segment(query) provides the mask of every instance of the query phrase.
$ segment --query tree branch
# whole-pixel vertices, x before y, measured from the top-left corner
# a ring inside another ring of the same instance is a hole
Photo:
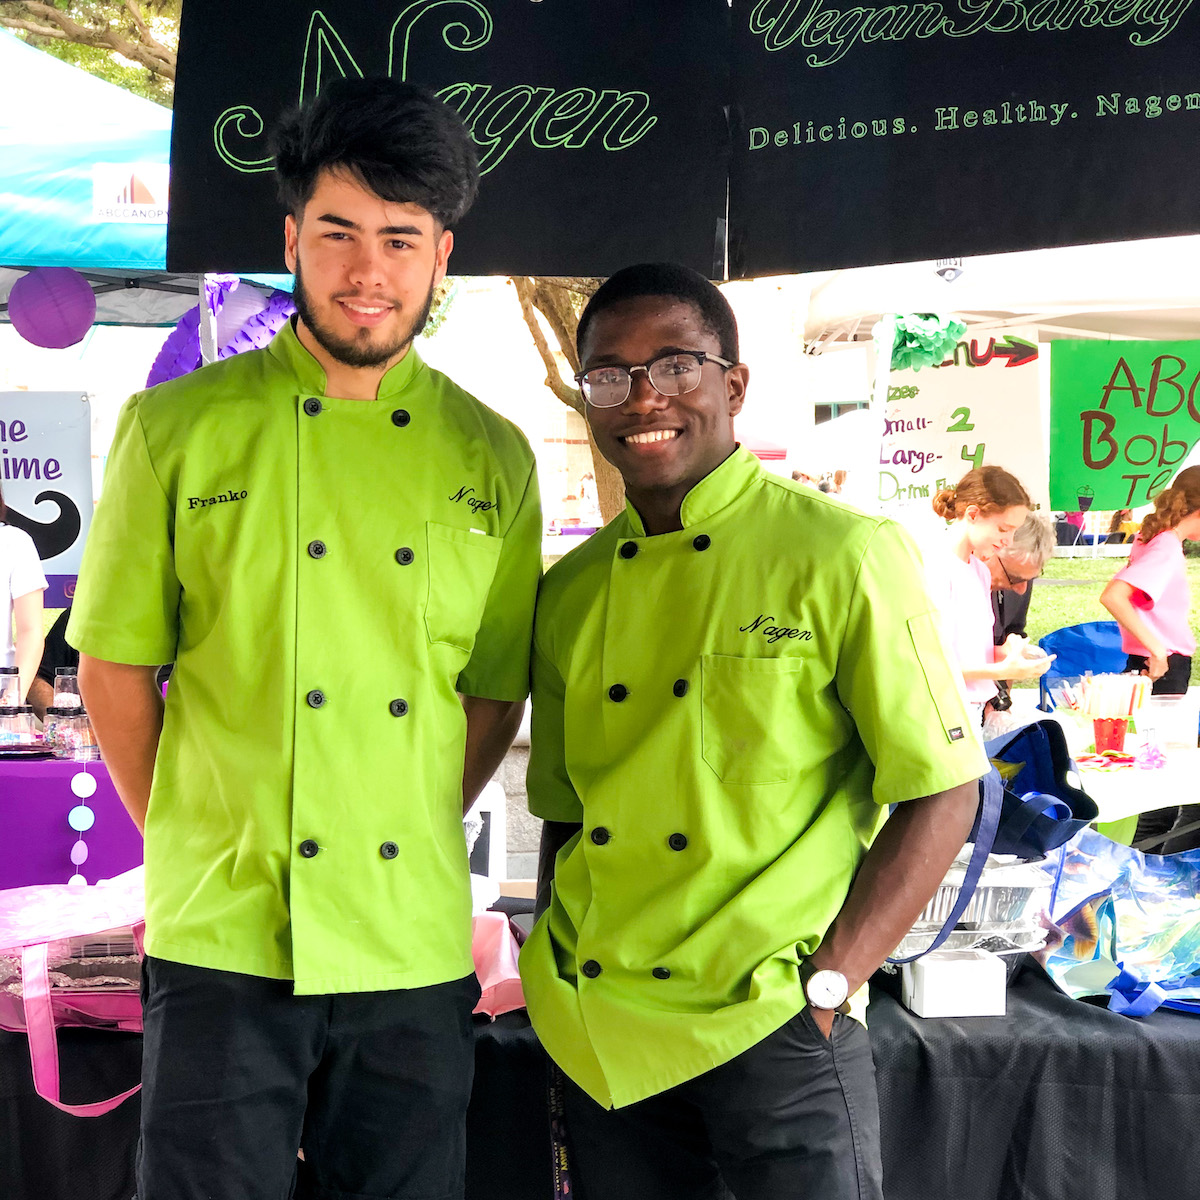
[[[0,26],[26,31],[36,36],[109,50],[140,64],[152,73],[174,81],[176,72],[176,54],[153,39],[146,30],[148,44],[138,43],[122,36],[108,27],[82,25],[73,20],[64,12],[50,5],[31,0],[24,0],[23,7],[31,16],[49,22],[50,26],[37,26],[23,19],[0,16]],[[135,19],[141,23],[140,10]],[[144,22],[138,26],[140,33]]]
[[[540,305],[534,304],[538,287],[533,279],[513,276],[513,280],[524,319],[547,372],[546,385],[558,399],[580,413],[584,413],[584,403],[582,395],[578,389],[570,386],[563,380],[557,363],[538,320],[535,308],[540,310]]]

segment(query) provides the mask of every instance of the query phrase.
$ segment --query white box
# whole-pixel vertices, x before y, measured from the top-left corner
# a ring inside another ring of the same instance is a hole
[[[1007,969],[1001,958],[983,949],[935,951],[902,966],[902,1002],[913,1014],[923,1017],[1001,1016],[1006,1014]]]

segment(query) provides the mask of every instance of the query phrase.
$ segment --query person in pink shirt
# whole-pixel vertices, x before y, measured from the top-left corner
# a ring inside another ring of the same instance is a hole
[[[1126,669],[1151,676],[1154,694],[1181,694],[1187,692],[1196,642],[1189,625],[1190,590],[1185,568],[1183,541],[1200,539],[1200,466],[1186,468],[1156,500],[1154,512],[1146,518],[1130,552],[1129,562],[1107,585],[1099,600],[1122,627],[1122,647],[1128,655]]]
[[[1026,658],[1027,639],[1013,634],[999,647],[993,646],[993,614],[991,604],[991,575],[987,562],[999,551],[1011,545],[1013,534],[1028,517],[1032,501],[1016,477],[998,466],[985,466],[967,473],[956,486],[940,490],[932,500],[935,513],[951,523],[947,532],[948,556],[930,567],[930,588],[942,614],[944,630],[962,671],[966,696],[982,721],[983,705],[996,694],[996,681],[1035,679],[1049,669],[1050,657]]]

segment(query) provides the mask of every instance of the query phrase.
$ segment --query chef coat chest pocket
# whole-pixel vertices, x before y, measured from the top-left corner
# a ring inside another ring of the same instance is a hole
[[[503,544],[502,538],[427,522],[428,590],[425,612],[426,630],[430,643],[450,645],[470,653],[481,622]]]
[[[702,753],[705,761],[723,782],[735,784],[767,784],[787,781],[794,775],[799,757],[794,742],[797,732],[798,697],[806,664],[801,660],[782,658],[747,658],[719,655],[705,655],[701,664],[701,691]]]

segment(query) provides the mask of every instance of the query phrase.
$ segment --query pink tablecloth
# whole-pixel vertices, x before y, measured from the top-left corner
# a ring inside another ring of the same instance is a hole
[[[90,883],[122,873],[142,863],[142,838],[119,800],[103,762],[79,763],[53,760],[39,761],[0,760],[0,889],[47,883],[66,883],[77,870]],[[76,869],[69,854],[80,835],[67,824],[70,809],[84,802],[96,814],[92,828],[82,835],[88,850],[87,861]],[[96,779],[97,790],[89,800],[81,801],[71,792],[70,779],[84,770]]]

